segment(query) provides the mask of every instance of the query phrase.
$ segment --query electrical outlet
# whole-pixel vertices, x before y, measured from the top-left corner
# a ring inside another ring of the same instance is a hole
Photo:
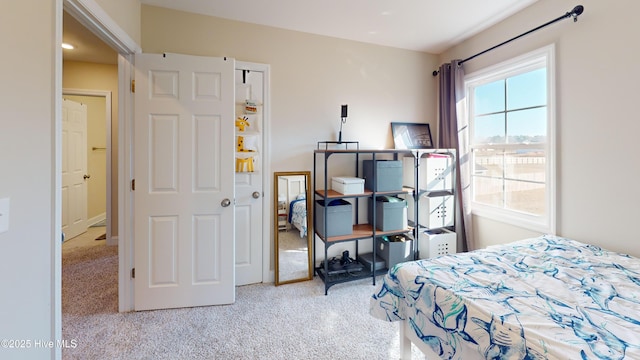
[[[0,200],[0,233],[2,233],[8,231],[9,227],[9,209],[10,199],[8,198],[3,198],[1,199]]]

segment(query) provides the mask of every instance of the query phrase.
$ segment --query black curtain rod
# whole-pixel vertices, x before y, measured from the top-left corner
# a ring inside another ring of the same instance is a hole
[[[538,30],[561,20],[568,18],[573,17],[575,23],[578,19],[578,16],[582,14],[585,8],[581,5],[578,5],[569,12],[559,17],[537,27],[519,35],[503,42],[483,51],[469,57],[459,62],[460,65],[481,55],[522,37]],[[437,76],[439,72],[438,70],[433,71],[433,76]]]

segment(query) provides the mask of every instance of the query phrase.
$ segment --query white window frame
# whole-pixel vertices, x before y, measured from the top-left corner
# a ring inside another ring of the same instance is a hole
[[[474,87],[537,69],[546,66],[547,80],[547,141],[544,147],[546,159],[546,173],[545,191],[546,214],[539,216],[507,209],[499,208],[473,201],[473,179],[471,183],[471,197],[470,201],[472,214],[480,217],[484,217],[541,233],[556,234],[556,129],[555,78],[555,46],[552,44],[517,57],[469,74],[465,76],[466,103],[469,125],[473,135],[474,117],[472,99]],[[470,154],[472,154],[472,135],[467,138]],[[471,172],[474,164],[470,164]]]

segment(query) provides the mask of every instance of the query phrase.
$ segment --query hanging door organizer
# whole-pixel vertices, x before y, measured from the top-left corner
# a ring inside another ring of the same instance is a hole
[[[251,101],[247,101],[243,103],[236,104],[235,134],[236,136],[235,161],[235,169],[236,173],[245,173],[250,174],[259,172],[260,162],[256,160],[260,154],[261,142],[261,130],[258,125],[262,123],[262,105]]]

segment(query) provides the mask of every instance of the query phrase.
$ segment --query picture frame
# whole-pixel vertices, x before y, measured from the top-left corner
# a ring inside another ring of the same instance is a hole
[[[395,149],[432,149],[434,148],[429,124],[423,123],[391,122],[391,127],[394,144]]]

